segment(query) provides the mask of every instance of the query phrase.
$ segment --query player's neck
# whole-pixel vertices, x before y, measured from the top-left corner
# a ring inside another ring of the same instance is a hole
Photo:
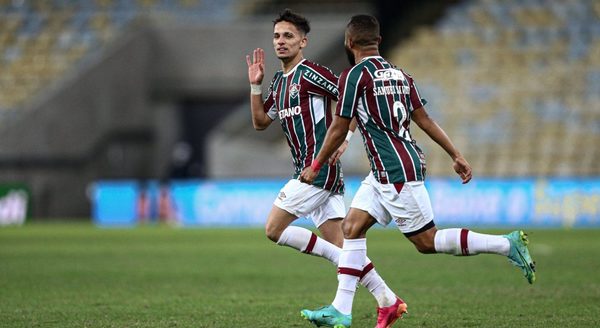
[[[355,61],[357,65],[360,62],[365,58],[375,56],[380,56],[380,54],[378,48],[363,48],[355,53]]]
[[[289,72],[300,62],[304,59],[302,55],[300,54],[289,60],[281,60],[282,70],[284,74],[288,73]]]

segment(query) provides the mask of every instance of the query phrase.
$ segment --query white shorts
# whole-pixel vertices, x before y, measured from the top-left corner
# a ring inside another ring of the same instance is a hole
[[[284,187],[280,191],[279,196],[274,200],[274,205],[298,217],[305,217],[311,219],[317,228],[329,219],[344,218],[346,214],[344,200],[342,195],[301,182],[297,179],[293,179],[288,181]]]
[[[400,231],[405,234],[409,234],[417,231],[423,228],[429,224],[433,225],[433,213],[429,196],[423,181],[416,181],[404,183],[399,193],[394,184],[381,184],[374,178],[371,172],[362,182],[351,203],[351,207],[365,211],[375,218],[379,224],[386,226],[394,219]]]

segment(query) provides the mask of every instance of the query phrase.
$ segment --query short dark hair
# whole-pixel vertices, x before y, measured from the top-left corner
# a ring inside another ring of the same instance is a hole
[[[352,41],[357,45],[362,46],[377,45],[380,35],[380,28],[378,20],[374,16],[363,14],[353,16],[347,26],[347,33],[352,37]]]
[[[291,11],[290,9],[286,9],[280,13],[278,17],[273,21],[274,27],[278,23],[284,21],[288,22],[294,25],[297,29],[307,35],[310,31],[310,25],[308,20],[304,17]]]

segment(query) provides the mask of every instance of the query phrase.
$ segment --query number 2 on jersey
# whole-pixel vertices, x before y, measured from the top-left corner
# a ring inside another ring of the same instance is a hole
[[[400,128],[399,135],[403,135],[405,130],[404,126],[404,122],[408,119],[408,114],[405,107],[401,101],[395,101],[393,104],[393,116],[398,119],[399,124]]]

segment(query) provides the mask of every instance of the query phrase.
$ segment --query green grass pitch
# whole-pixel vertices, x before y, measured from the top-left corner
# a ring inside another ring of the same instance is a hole
[[[301,254],[289,248],[277,246],[266,239],[261,229],[177,229],[165,227],[146,227],[131,229],[100,229],[88,224],[30,224],[23,227],[0,227],[0,327],[312,327],[298,315],[302,308],[314,308],[332,302],[337,284],[335,267],[320,258]],[[484,255],[462,258],[445,255],[420,255],[399,232],[393,229],[374,229],[369,232],[368,252],[377,269],[395,291],[408,302],[410,314],[395,326],[405,327],[600,327],[600,230],[529,230],[532,253],[538,269],[538,281],[531,287],[520,272],[500,256]],[[353,328],[374,327],[376,318],[376,302],[362,287],[355,298]]]

